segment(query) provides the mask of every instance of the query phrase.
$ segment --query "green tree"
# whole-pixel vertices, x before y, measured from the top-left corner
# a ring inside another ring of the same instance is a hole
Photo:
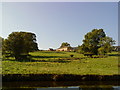
[[[60,48],[67,47],[71,47],[69,43],[65,42],[63,42],[60,47]]]
[[[83,40],[83,44],[77,48],[81,49],[79,51],[85,54],[87,53],[88,54],[95,54],[93,55],[104,54],[110,52],[112,49],[112,45],[115,44],[115,41],[111,38],[107,36],[106,35],[104,31],[102,30],[104,29],[93,29],[92,32],[88,32],[85,36],[85,39]]]
[[[2,43],[3,39],[4,38],[0,37],[0,51],[2,48]]]
[[[29,52],[38,50],[37,44],[36,41],[36,35],[34,33],[26,32],[12,32],[8,37],[8,38],[4,40],[3,45],[3,49],[2,47],[3,51],[3,54],[7,56],[11,56],[16,57],[14,58],[18,60],[22,59],[22,58],[24,54],[27,58],[27,56]]]
[[[99,54],[104,54],[112,51],[113,50],[113,46],[111,45],[115,44],[115,41],[111,39],[113,38],[108,37],[103,37],[105,38],[101,38],[99,44],[99,46],[101,46],[98,50]]]

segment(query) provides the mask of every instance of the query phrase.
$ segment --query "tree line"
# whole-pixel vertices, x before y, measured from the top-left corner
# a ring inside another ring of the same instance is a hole
[[[19,60],[23,59],[28,58],[29,54],[29,52],[40,50],[38,49],[38,45],[36,41],[36,35],[34,33],[28,32],[12,32],[8,37],[7,39],[4,39],[0,37],[0,43],[2,43],[2,54],[6,57],[13,57],[17,60]],[[105,54],[109,52],[111,52],[113,47],[111,47],[115,44],[115,40],[114,40],[110,37],[106,36],[106,35],[103,29],[93,29],[92,31],[87,33],[84,37],[83,44],[78,46],[77,50],[76,51],[76,52],[84,54],[90,54],[94,55]],[[62,43],[60,47],[60,48],[65,47],[65,46],[70,47],[70,44],[66,42],[67,43]]]

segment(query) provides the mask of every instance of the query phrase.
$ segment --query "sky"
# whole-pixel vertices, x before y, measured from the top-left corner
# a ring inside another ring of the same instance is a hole
[[[84,35],[93,30],[94,29],[104,29],[105,32],[107,36],[112,37],[115,41],[116,39],[116,46],[118,43],[118,3],[116,2],[3,2],[0,10],[2,10],[2,14],[0,14],[0,18],[2,15],[2,22],[0,22],[0,26],[2,27],[2,31],[0,34],[3,38],[7,38],[10,33],[20,31],[31,32],[35,33],[37,37],[36,37],[39,49],[44,49],[55,48],[53,49],[59,48],[62,42],[68,42],[73,47],[75,47],[82,44],[82,40],[84,39]],[[1,2],[0,5],[1,7]]]
[[[119,0],[1,0],[1,2],[119,2]]]

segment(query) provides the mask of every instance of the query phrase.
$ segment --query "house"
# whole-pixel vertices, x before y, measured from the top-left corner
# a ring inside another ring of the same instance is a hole
[[[73,51],[77,48],[73,47],[64,47],[56,49],[56,51]]]
[[[56,51],[52,48],[49,48],[48,51]]]

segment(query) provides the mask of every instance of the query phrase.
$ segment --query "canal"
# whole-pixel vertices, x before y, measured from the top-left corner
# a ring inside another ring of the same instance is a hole
[[[30,82],[30,81],[28,82],[3,82],[2,85],[2,90],[120,90],[120,82],[118,81],[80,81],[82,82],[78,81],[63,81],[65,82],[61,81],[34,81]]]

